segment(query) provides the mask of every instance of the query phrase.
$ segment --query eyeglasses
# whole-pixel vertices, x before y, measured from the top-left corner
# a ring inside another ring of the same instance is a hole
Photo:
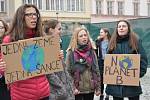
[[[0,26],[0,29],[3,29],[4,27],[5,26]]]
[[[25,16],[32,18],[34,16],[39,17],[39,14],[35,13],[25,13]]]

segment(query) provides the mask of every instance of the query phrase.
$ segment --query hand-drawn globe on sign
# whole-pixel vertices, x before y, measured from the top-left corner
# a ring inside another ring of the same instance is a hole
[[[131,59],[127,56],[123,56],[119,58],[119,64],[120,68],[127,69],[132,67],[133,63]]]
[[[21,58],[22,62],[22,65],[24,70],[27,71],[32,72],[37,70],[37,65],[40,65],[44,63],[44,52],[43,48],[42,48],[39,46],[31,45],[25,48],[24,49],[22,56],[22,60]],[[39,69],[39,66],[38,67]]]

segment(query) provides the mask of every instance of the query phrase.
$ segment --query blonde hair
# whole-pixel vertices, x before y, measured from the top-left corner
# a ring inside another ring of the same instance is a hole
[[[92,49],[96,49],[95,43],[94,42],[90,36],[90,35],[87,29],[82,27],[78,27],[80,28],[76,28],[73,33],[72,36],[70,43],[67,50],[66,51],[68,52],[70,50],[74,51],[77,47],[78,43],[77,44],[78,39],[78,35],[80,31],[84,30],[87,34],[88,38],[88,43],[91,44]]]

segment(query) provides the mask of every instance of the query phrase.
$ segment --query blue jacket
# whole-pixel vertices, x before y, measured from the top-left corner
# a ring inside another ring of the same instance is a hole
[[[107,85],[106,89],[106,93],[109,95],[115,96],[118,97],[131,97],[140,95],[142,93],[142,89],[141,86],[132,86],[116,85]],[[128,38],[124,38],[124,39],[117,41],[117,45],[115,50],[110,53],[114,54],[136,54],[136,52],[132,50],[129,46],[129,40]],[[146,54],[144,49],[140,40],[139,39],[138,46],[138,51],[137,49],[138,53],[141,55],[140,58],[141,56],[140,60],[141,58],[140,63],[140,77],[142,77],[146,74],[147,68],[148,63]]]

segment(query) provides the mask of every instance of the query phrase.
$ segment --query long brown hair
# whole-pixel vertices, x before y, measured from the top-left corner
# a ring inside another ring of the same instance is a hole
[[[131,28],[130,23],[128,21],[124,20],[119,20],[117,23],[116,29],[115,30],[111,37],[109,44],[108,51],[109,52],[114,51],[112,50],[116,49],[117,42],[118,32],[117,27],[118,29],[118,24],[121,22],[125,22],[127,25],[128,29],[129,41],[129,45],[133,51],[134,50],[137,51],[138,49],[138,38],[137,34],[132,31]]]
[[[109,32],[109,29],[107,28],[101,28],[101,30],[103,30],[106,34],[107,32],[107,39],[110,40],[111,36]]]
[[[36,35],[36,37],[44,35],[42,34],[42,30],[41,17],[39,11],[35,5],[29,4],[25,4],[21,6],[17,9],[17,10],[14,17],[12,24],[9,31],[8,32],[11,36],[12,41],[18,41],[16,40],[26,39],[25,33],[26,29],[25,14],[25,12],[26,8],[30,8],[31,7],[35,8],[36,12],[38,15],[36,26],[36,28],[32,31],[35,31]]]

